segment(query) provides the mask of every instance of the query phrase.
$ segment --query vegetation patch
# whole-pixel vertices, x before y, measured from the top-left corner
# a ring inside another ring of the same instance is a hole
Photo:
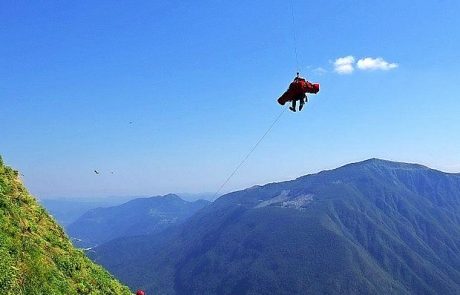
[[[131,294],[128,288],[123,286],[101,267],[90,261],[83,252],[74,248],[62,229],[26,190],[19,178],[19,173],[11,168],[5,166],[0,156],[0,295],[16,294]]]

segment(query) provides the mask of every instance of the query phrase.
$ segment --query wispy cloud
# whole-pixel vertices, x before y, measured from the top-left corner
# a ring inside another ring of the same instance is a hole
[[[354,66],[355,59],[353,56],[349,55],[350,56],[341,57],[336,59],[333,64],[334,66],[334,71],[340,74],[351,74],[354,70]]]
[[[317,75],[322,75],[328,72],[327,70],[321,67],[316,67],[318,68],[313,69],[313,73]]]
[[[358,69],[363,70],[390,70],[398,67],[398,64],[394,63],[390,63],[384,60],[383,58],[379,57],[377,58],[367,57],[358,60],[356,65]]]

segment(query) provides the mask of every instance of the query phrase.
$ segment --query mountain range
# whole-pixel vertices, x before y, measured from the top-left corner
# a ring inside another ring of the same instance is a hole
[[[210,203],[209,201],[200,200],[192,202],[185,201],[178,196],[173,194],[169,194],[164,196],[151,197],[147,198],[138,198],[120,205],[103,208],[98,208],[92,209],[85,213],[74,222],[67,227],[67,233],[74,239],[74,243],[80,247],[91,247],[121,237],[129,237],[139,235],[153,234],[158,233],[174,224],[181,223],[196,212]]]
[[[74,222],[81,216],[88,211],[92,209],[103,207],[109,207],[119,205],[137,197],[133,197],[92,198],[86,197],[88,198],[66,198],[44,199],[39,201],[46,209],[58,222],[65,229]]]
[[[151,294],[460,294],[460,175],[441,172],[419,165],[371,159],[331,170],[301,177],[294,180],[258,186],[224,195],[183,222],[161,232],[133,237],[124,237],[110,241],[95,248],[91,258],[104,266],[123,282],[130,286],[143,287]]]

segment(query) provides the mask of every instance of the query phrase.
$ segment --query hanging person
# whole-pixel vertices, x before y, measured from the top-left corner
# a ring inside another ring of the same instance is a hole
[[[288,90],[278,99],[278,103],[282,105],[291,100],[292,105],[289,109],[294,112],[296,111],[296,102],[300,101],[299,110],[300,112],[303,108],[305,102],[309,102],[306,93],[311,93],[315,94],[319,92],[319,84],[315,83],[311,83],[300,76],[298,72],[297,75],[294,79],[290,84]]]
[[[299,76],[298,72],[297,75],[292,83],[295,83],[295,87],[294,85],[293,87],[298,89],[298,94],[292,98],[292,106],[288,108],[295,113],[296,111],[296,102],[299,101],[300,103],[299,107],[299,111],[301,111],[306,101],[308,102],[307,94],[303,92],[304,86],[303,84],[307,81],[305,79]]]

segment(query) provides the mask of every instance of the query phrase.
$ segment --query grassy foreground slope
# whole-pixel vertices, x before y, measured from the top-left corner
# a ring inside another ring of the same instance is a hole
[[[123,286],[101,267],[91,262],[83,253],[72,246],[61,227],[57,224],[28,192],[19,179],[18,172],[4,165],[0,156],[0,295],[16,294],[131,294],[128,288]]]

